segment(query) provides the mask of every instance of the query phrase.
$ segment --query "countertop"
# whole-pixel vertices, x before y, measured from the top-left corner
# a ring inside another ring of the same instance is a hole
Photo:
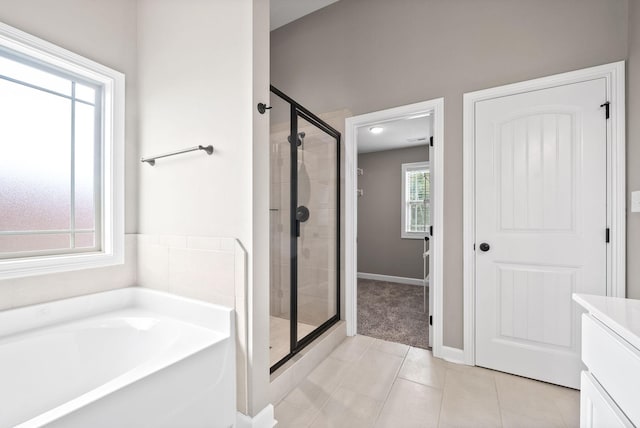
[[[573,294],[573,299],[588,311],[592,316],[600,321],[619,335],[636,348],[640,350],[640,300],[581,294]]]

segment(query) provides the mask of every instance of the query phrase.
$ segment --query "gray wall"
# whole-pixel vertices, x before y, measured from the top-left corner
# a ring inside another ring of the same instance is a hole
[[[360,272],[420,279],[423,274],[423,239],[401,239],[401,188],[402,178],[401,167],[402,163],[428,161],[428,146],[414,147],[362,154],[358,156],[358,166],[364,170],[364,175],[358,178],[358,188],[364,189],[364,195],[358,198],[358,270]]]
[[[444,345],[462,348],[462,93],[625,59],[628,54],[628,0],[342,0],[271,33],[271,82],[315,112],[349,109],[356,115],[429,99],[445,96],[444,199]],[[636,281],[631,295],[640,295]],[[628,260],[633,260],[639,254],[631,252]]]
[[[627,125],[628,129],[627,142],[627,188],[629,196],[631,191],[640,190],[640,0],[630,0],[629,5],[629,57],[627,71]],[[627,205],[627,255],[627,297],[640,299],[640,265],[637,261],[640,254],[640,213],[630,213],[630,198]]]

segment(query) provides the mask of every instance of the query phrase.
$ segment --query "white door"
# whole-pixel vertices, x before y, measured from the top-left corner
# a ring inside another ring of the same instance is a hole
[[[606,117],[602,105],[607,99],[606,82],[603,78],[477,102],[475,111],[476,195],[475,207],[476,225],[476,365],[576,388],[580,385],[580,322],[578,310],[570,298],[573,292],[606,295]]]

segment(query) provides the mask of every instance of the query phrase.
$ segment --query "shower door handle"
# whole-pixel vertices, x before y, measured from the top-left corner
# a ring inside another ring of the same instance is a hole
[[[299,206],[296,210],[295,214],[296,222],[296,237],[300,237],[300,229],[301,229],[300,225],[302,222],[306,222],[309,218],[310,216],[310,212],[308,208],[304,206]]]

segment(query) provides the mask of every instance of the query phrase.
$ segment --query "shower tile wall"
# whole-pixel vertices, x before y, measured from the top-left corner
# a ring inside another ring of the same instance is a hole
[[[290,309],[290,264],[289,249],[290,243],[289,239],[290,233],[289,214],[290,208],[290,163],[289,146],[287,140],[289,124],[285,123],[278,125],[272,125],[270,141],[271,146],[270,221],[271,246],[270,311],[271,316],[285,319],[289,319]]]
[[[300,322],[318,326],[325,322],[335,314],[337,301],[336,294],[336,229],[337,189],[336,144],[335,139],[303,120],[298,120],[299,131],[305,133],[303,149],[298,149],[298,191],[299,205],[308,206],[310,213],[309,221],[302,223],[299,241],[298,262],[298,318]]]

